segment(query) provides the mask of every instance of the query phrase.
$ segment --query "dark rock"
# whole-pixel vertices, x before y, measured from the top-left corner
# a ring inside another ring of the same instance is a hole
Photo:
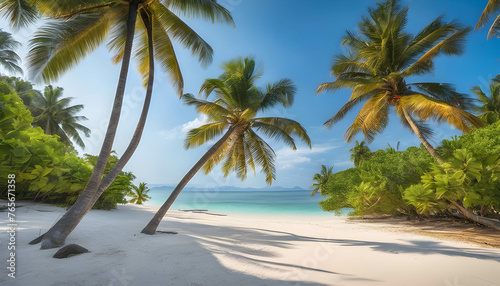
[[[57,258],[62,259],[60,258],[65,258],[77,255],[82,253],[86,253],[90,251],[85,248],[76,244],[70,244],[58,250],[54,256],[53,257],[53,258]]]

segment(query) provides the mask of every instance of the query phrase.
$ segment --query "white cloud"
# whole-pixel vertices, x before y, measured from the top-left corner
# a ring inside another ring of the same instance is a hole
[[[328,144],[320,144],[313,146],[312,150],[307,147],[298,147],[296,150],[286,147],[276,151],[277,158],[277,162],[276,164],[279,169],[290,169],[295,167],[299,165],[308,163],[312,161],[311,156],[318,155],[339,147],[334,145]]]
[[[186,133],[190,130],[201,126],[208,123],[208,119],[206,115],[200,115],[202,116],[198,117],[193,120],[183,124],[175,127],[169,130],[162,130],[158,133],[162,136],[168,140],[179,139],[183,139]]]

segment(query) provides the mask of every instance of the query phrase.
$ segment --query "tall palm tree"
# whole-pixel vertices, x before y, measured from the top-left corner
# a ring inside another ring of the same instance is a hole
[[[369,159],[372,155],[372,153],[369,148],[365,145],[365,141],[358,142],[356,139],[355,146],[349,150],[351,152],[350,159],[354,164],[356,168],[357,167],[363,162]]]
[[[491,26],[488,32],[487,39],[489,39],[493,36],[500,37],[500,0],[488,0],[488,2],[481,16],[476,25],[475,29],[477,30],[482,27],[488,22],[489,22],[492,16],[496,16],[496,17]]]
[[[84,116],[76,116],[75,114],[82,110],[84,107],[82,104],[69,106],[73,98],[71,97],[63,97],[63,88],[59,87],[53,88],[53,85],[48,85],[45,89],[43,94],[35,94],[35,97],[32,102],[30,109],[34,118],[32,125],[35,127],[41,127],[44,131],[45,134],[59,135],[61,141],[68,145],[72,145],[71,139],[74,140],[77,145],[83,148],[86,147],[78,131],[80,131],[84,133],[86,137],[90,136],[91,130],[77,122],[88,119]]]
[[[0,66],[4,68],[7,71],[11,73],[18,73],[23,74],[22,68],[19,66],[21,59],[14,50],[20,46],[20,43],[12,38],[11,34],[0,29]]]
[[[487,124],[492,124],[500,120],[500,74],[494,78],[490,80],[490,86],[489,84],[490,91],[490,95],[489,97],[483,92],[479,86],[474,86],[471,90],[478,98],[482,104],[477,111],[481,113],[479,117]]]
[[[200,159],[181,180],[167,200],[158,211],[141,233],[154,234],[163,217],[184,187],[200,169],[204,168],[205,174],[209,173],[216,165],[222,162],[222,170],[225,176],[234,171],[237,177],[242,180],[246,178],[248,169],[255,171],[255,165],[261,166],[261,171],[265,176],[267,184],[271,185],[276,176],[275,163],[275,154],[270,145],[259,136],[257,132],[288,145],[295,151],[296,147],[293,135],[311,146],[310,140],[304,128],[296,121],[279,117],[256,117],[259,112],[263,112],[280,104],[286,107],[292,105],[296,88],[292,81],[288,79],[282,79],[272,84],[268,84],[263,88],[255,87],[255,81],[263,75],[255,70],[255,59],[246,57],[229,61],[223,64],[224,73],[216,79],[207,79],[201,87],[200,92],[205,94],[205,100],[210,94],[215,93],[214,102],[195,98],[192,94],[185,94],[183,98],[186,104],[195,106],[196,110],[208,117],[209,123],[189,131],[184,145],[187,149],[199,146],[221,135],[223,135]]]
[[[145,182],[141,182],[138,186],[132,185],[133,191],[131,195],[132,199],[131,198],[130,203],[143,205],[142,204],[152,198],[146,194],[151,190],[147,187]]]
[[[331,167],[323,165],[322,165],[320,173],[316,173],[313,177],[313,183],[311,186],[313,189],[311,196],[312,198],[319,190],[321,195],[322,196],[326,195],[325,190],[326,192],[326,184],[328,180],[333,174],[333,166]]]
[[[424,122],[433,119],[439,122],[447,122],[463,132],[468,132],[471,126],[481,126],[481,120],[466,111],[472,107],[471,100],[464,95],[456,92],[450,84],[432,83],[406,83],[407,79],[412,76],[430,73],[433,69],[433,60],[441,54],[461,55],[466,34],[471,30],[455,22],[444,22],[442,16],[436,19],[415,35],[405,32],[408,8],[400,6],[398,0],[388,0],[377,4],[376,9],[368,8],[369,16],[364,16],[358,25],[360,36],[348,30],[342,44],[350,49],[347,55],[337,55],[331,69],[332,73],[337,79],[333,82],[325,83],[319,86],[317,93],[351,87],[352,93],[350,100],[324,124],[329,127],[341,119],[356,105],[365,102],[353,123],[345,133],[346,141],[351,141],[358,132],[362,131],[367,141],[371,141],[377,133],[381,133],[387,125],[391,108],[393,108],[404,126],[416,134],[422,143],[439,163],[443,162],[435,150],[426,139],[433,133]]]
[[[174,49],[172,41],[176,41],[189,50],[204,65],[211,63],[213,50],[202,38],[180,19],[176,13],[190,17],[199,17],[213,21],[233,23],[230,13],[214,0],[176,0],[166,1],[152,0],[148,1],[138,0],[92,0],[88,1],[42,0],[1,0],[0,11],[10,17],[12,23],[22,26],[32,23],[36,17],[27,7],[34,7],[40,15],[50,17],[51,21],[41,27],[30,42],[28,61],[31,76],[46,81],[55,80],[63,73],[74,66],[108,38],[108,47],[114,53],[113,62],[122,64],[113,106],[105,138],[94,171],[80,197],[68,212],[46,233],[32,243],[42,241],[42,249],[62,246],[66,238],[77,225],[126,164],[138,146],[146,120],[152,92],[154,73],[154,59],[158,61],[173,83],[179,95],[183,94],[183,79]],[[119,120],[128,70],[133,48],[135,57],[139,63],[138,69],[146,85],[146,95],[140,119],[128,147],[112,171],[102,178],[107,159],[111,151]],[[133,45],[133,39],[137,38],[137,44]]]

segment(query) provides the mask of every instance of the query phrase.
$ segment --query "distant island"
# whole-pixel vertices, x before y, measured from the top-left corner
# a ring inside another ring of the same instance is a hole
[[[235,191],[239,192],[254,191],[306,191],[310,192],[312,190],[305,189],[301,187],[297,186],[291,187],[293,188],[287,187],[276,186],[272,187],[254,188],[246,187],[246,188],[231,186],[221,186],[219,187],[185,187],[183,191],[194,191],[196,192],[212,190],[217,191]],[[151,184],[151,190],[170,189],[174,189],[175,186],[164,185],[160,185]]]

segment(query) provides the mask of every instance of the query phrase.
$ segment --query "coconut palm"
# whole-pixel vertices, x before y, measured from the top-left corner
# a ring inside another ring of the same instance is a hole
[[[11,34],[0,29],[0,66],[4,68],[7,71],[11,73],[18,73],[22,74],[23,72],[20,66],[19,67],[21,59],[13,50],[19,47],[20,43],[12,38]]]
[[[83,132],[87,138],[90,136],[91,130],[77,122],[88,119],[84,116],[77,116],[75,115],[85,107],[82,104],[69,106],[73,98],[71,97],[63,97],[63,88],[59,87],[53,88],[53,85],[48,85],[45,89],[43,94],[35,94],[35,96],[30,107],[33,117],[33,126],[42,128],[46,134],[58,135],[63,143],[68,145],[72,145],[71,139],[79,146],[83,148],[86,147],[78,131]]]
[[[152,198],[146,194],[151,190],[147,187],[145,182],[141,182],[138,186],[132,185],[133,191],[130,196],[133,198],[130,201],[130,203],[143,205],[142,204]]]
[[[490,93],[489,97],[483,92],[479,86],[474,86],[471,90],[477,97],[481,101],[482,105],[476,110],[482,115],[478,116],[487,124],[492,124],[500,120],[500,74],[493,79],[490,80],[490,86],[489,84]]]
[[[33,89],[33,84],[18,77],[0,76],[0,81],[7,83],[19,96],[22,100],[25,106],[30,109],[32,104],[32,100],[37,96],[41,95],[40,91]]]
[[[267,111],[279,104],[285,107],[292,105],[296,87],[290,79],[282,79],[272,84],[268,84],[263,88],[255,87],[255,81],[263,75],[256,71],[254,58],[240,58],[223,63],[224,73],[217,79],[207,79],[201,87],[200,94],[204,93],[205,99],[214,92],[215,96],[213,101],[198,99],[190,94],[185,94],[183,98],[186,104],[195,106],[198,112],[207,116],[209,123],[189,131],[184,145],[187,149],[199,146],[221,135],[222,136],[202,157],[183,178],[169,197],[141,233],[154,234],[160,222],[178,195],[194,175],[203,167],[206,175],[218,164],[222,162],[222,171],[225,176],[234,171],[237,177],[244,181],[249,168],[255,172],[255,165],[260,166],[267,184],[271,185],[276,176],[275,163],[275,154],[270,145],[259,136],[258,132],[277,141],[283,142],[294,150],[296,149],[295,141],[291,136],[295,136],[311,147],[310,139],[304,128],[296,121],[279,117],[256,117],[259,112]]]
[[[465,37],[470,29],[455,22],[446,22],[440,16],[415,35],[405,32],[408,8],[401,7],[398,0],[388,0],[377,4],[376,9],[369,8],[369,16],[363,16],[359,25],[359,36],[348,30],[342,44],[349,49],[348,55],[337,55],[331,69],[332,73],[337,79],[333,82],[325,83],[319,86],[317,93],[345,88],[352,88],[352,94],[348,102],[331,118],[324,124],[329,127],[340,120],[355,106],[364,102],[363,106],[344,136],[349,143],[358,132],[362,131],[367,141],[372,141],[375,135],[382,132],[387,125],[391,107],[400,118],[403,126],[415,133],[430,153],[442,164],[442,160],[427,140],[432,133],[425,121],[432,120],[439,122],[447,122],[463,132],[468,132],[471,126],[481,126],[481,120],[466,111],[472,107],[471,100],[464,95],[456,92],[452,85],[437,83],[406,83],[407,79],[412,76],[430,73],[433,69],[433,60],[441,54],[458,55],[462,54]]]
[[[372,153],[369,148],[365,145],[365,141],[358,142],[356,139],[355,146],[349,150],[351,152],[350,159],[354,164],[356,168],[357,167],[363,162],[369,159],[372,155]]]
[[[11,22],[26,25],[34,21],[35,15],[23,7],[34,6],[40,15],[50,17],[51,20],[40,28],[29,43],[28,63],[31,77],[46,81],[55,80],[75,65],[107,39],[110,51],[114,53],[113,62],[122,64],[112,111],[99,157],[93,172],[82,194],[72,207],[48,232],[32,242],[42,241],[42,248],[51,248],[61,246],[67,237],[123,168],[130,158],[139,144],[149,108],[154,80],[154,60],[158,61],[173,83],[179,95],[183,94],[183,79],[173,45],[173,40],[192,52],[204,66],[212,61],[213,50],[202,38],[180,19],[176,13],[190,17],[199,17],[216,22],[233,22],[229,12],[214,0],[175,0],[171,1],[107,0],[74,1],[54,0],[21,0],[17,1],[3,0],[0,4],[0,10],[10,18]],[[146,86],[146,94],[141,116],[129,145],[112,171],[103,178],[104,169],[112,147],[119,120],[128,70],[133,48],[135,57],[139,64],[138,68]],[[134,37],[138,41],[133,45]]]
[[[488,32],[487,39],[489,39],[493,36],[500,37],[500,0],[489,0],[481,16],[477,23],[475,28],[476,30],[484,26],[486,23],[490,21],[492,16],[496,17],[491,26]]]
[[[313,177],[313,183],[311,186],[313,189],[311,196],[312,198],[319,190],[321,195],[322,196],[326,195],[325,190],[326,192],[326,184],[331,175],[333,175],[333,166],[331,167],[323,165],[322,165],[320,173],[316,173]]]

